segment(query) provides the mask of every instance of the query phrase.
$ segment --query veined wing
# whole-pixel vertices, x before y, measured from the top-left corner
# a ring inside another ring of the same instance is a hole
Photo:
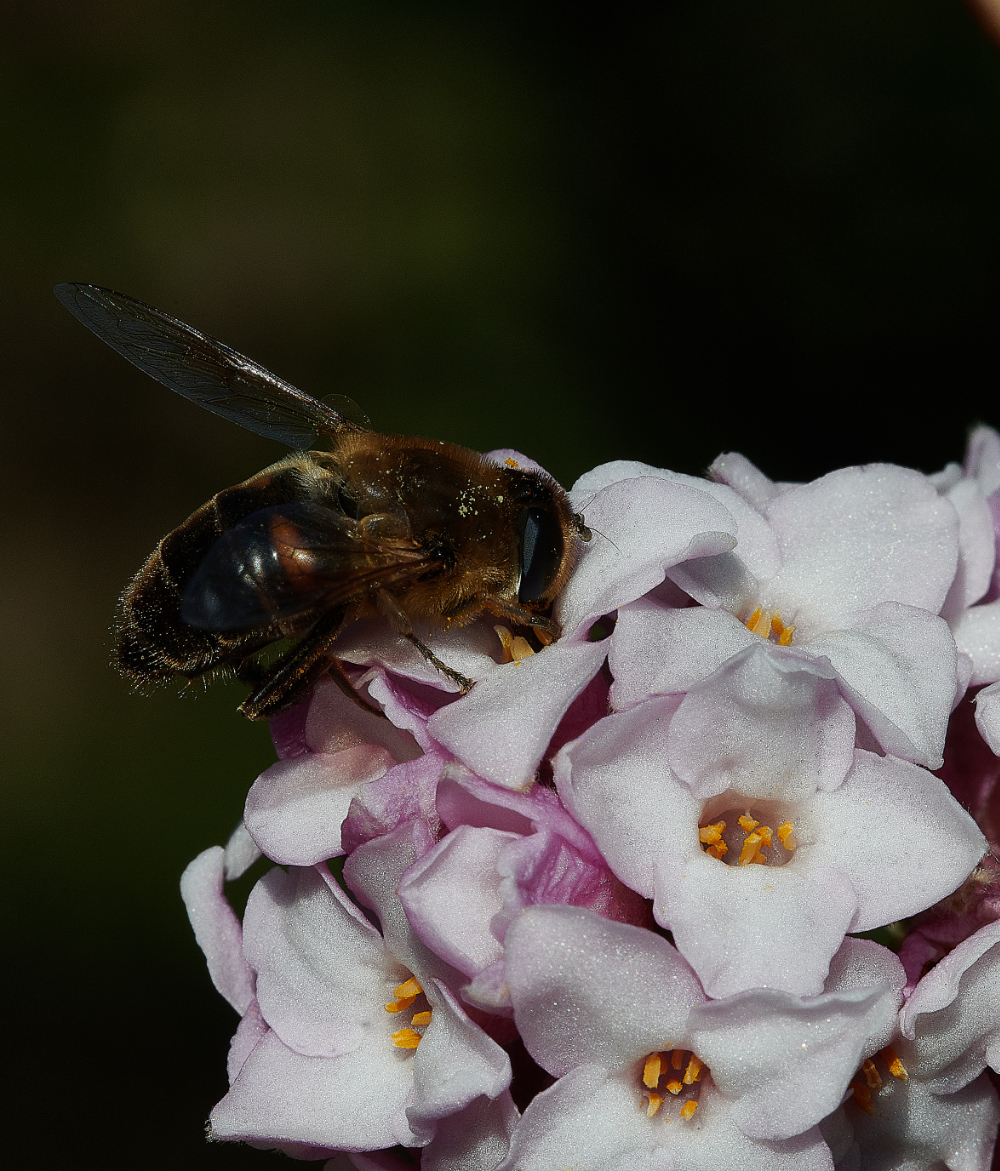
[[[53,291],[61,303],[86,327],[142,371],[197,404],[253,432],[295,448],[308,449],[320,436],[361,429],[327,404],[290,385],[240,353],[158,309],[120,293],[85,283],[58,284]]]
[[[187,625],[215,631],[242,630],[284,618],[305,614],[318,607],[329,608],[347,603],[369,591],[415,578],[428,570],[430,562],[420,547],[398,543],[383,547],[358,535],[355,522],[311,501],[272,506],[253,513],[222,534],[185,587],[180,616]]]

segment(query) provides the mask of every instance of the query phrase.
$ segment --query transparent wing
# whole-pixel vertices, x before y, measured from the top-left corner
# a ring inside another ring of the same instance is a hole
[[[89,284],[67,283],[55,286],[55,296],[87,328],[148,375],[197,404],[253,432],[295,448],[308,449],[321,434],[329,435],[362,429],[332,407],[290,385],[240,353],[163,312],[125,295]]]
[[[181,605],[181,620],[196,628],[220,631],[247,629],[263,623],[345,604],[369,591],[417,577],[430,567],[425,553],[416,546],[399,543],[389,549],[359,537],[355,522],[311,501],[272,506],[253,513],[221,535],[186,586]]]

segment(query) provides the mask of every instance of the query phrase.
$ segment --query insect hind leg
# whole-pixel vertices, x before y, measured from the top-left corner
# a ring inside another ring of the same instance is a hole
[[[276,715],[297,703],[337,661],[329,649],[344,623],[344,608],[337,608],[324,615],[303,638],[266,672],[266,676],[257,688],[243,701],[238,710],[249,719],[258,720]],[[239,667],[252,677],[255,665],[244,660]],[[358,702],[367,707],[365,701],[354,693]],[[341,678],[347,679],[340,667]]]

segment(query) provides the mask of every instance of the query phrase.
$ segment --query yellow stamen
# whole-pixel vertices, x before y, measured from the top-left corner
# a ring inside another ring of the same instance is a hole
[[[680,1114],[683,1119],[688,1120],[692,1118],[698,1107],[698,1102],[692,1099],[687,1101],[680,1111]]]
[[[761,852],[759,852],[750,860],[750,864],[767,865],[767,857]]]
[[[652,1053],[646,1059],[643,1071],[643,1084],[650,1090],[655,1089],[658,1083],[662,1067],[662,1059],[660,1053]]]
[[[779,637],[779,645],[786,647],[792,644],[793,636],[796,626],[785,626]]]
[[[757,830],[761,837],[763,847],[771,848],[773,844],[772,839],[772,832],[769,826],[760,826]]]
[[[788,821],[777,827],[777,835],[782,844],[787,850],[792,851],[796,849],[796,843],[794,835],[794,829],[792,821]]]
[[[518,662],[535,654],[534,650],[526,639],[520,635],[513,638],[511,645],[511,653],[514,661]]]
[[[784,625],[779,614],[776,610],[771,617],[771,630],[780,637],[784,629]]]
[[[384,1006],[386,1011],[394,1014],[409,1008],[422,991],[422,987],[414,977],[410,977],[408,980],[398,986],[393,990],[396,1000]]]
[[[525,658],[532,656],[535,652],[526,639],[521,636],[513,636],[509,629],[501,625],[495,625],[494,629],[502,645],[503,651],[503,663],[519,662]]]
[[[705,845],[718,843],[721,839],[722,835],[726,828],[726,821],[721,821],[717,823],[708,825],[699,829],[699,840]]]
[[[738,864],[742,866],[749,864],[753,860],[762,841],[761,835],[754,833],[749,833],[745,839]]]
[[[738,824],[746,833],[754,830],[760,825],[759,821],[753,819],[748,813],[739,817]]]
[[[651,1117],[655,1115],[662,1105],[663,1099],[661,1095],[654,1093],[648,1094],[647,1117]]]
[[[854,1098],[860,1108],[870,1115],[874,1115],[875,1109],[868,1087],[856,1081],[851,1083],[849,1088],[853,1091]]]
[[[705,853],[717,859],[721,859],[724,855],[728,853],[728,846],[723,842],[721,842],[707,847]]]
[[[422,1040],[421,1035],[411,1028],[404,1028],[397,1031],[391,1035],[391,1040],[396,1047],[407,1049],[416,1049]]]
[[[903,1081],[908,1081],[908,1073],[892,1046],[887,1046],[879,1052],[887,1064],[890,1072],[895,1079]]]
[[[874,1063],[870,1058],[863,1062],[862,1069],[869,1089],[874,1090],[880,1089],[882,1085],[882,1081],[880,1076]]]
[[[754,633],[761,637],[766,639],[770,633],[771,627],[770,616],[759,607],[754,612],[747,624],[748,628]]]
[[[426,1026],[430,1024],[432,1015],[432,1011],[428,1010],[414,1014],[411,1020],[412,1025],[418,1027]]]
[[[685,1072],[683,1081],[685,1085],[690,1085],[700,1080],[703,1064],[693,1052]]]
[[[671,1052],[671,1067],[675,1070],[680,1070],[684,1063],[684,1055],[685,1051],[681,1049],[676,1049]]]
[[[675,1096],[679,1094],[683,1087],[682,1082],[675,1078],[667,1082],[666,1088],[671,1094]]]

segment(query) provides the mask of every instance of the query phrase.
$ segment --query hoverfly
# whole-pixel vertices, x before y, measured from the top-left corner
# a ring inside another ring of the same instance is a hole
[[[54,289],[59,301],[91,331],[147,374],[210,411],[295,451],[247,480],[220,492],[162,539],[120,598],[113,663],[136,686],[229,672],[254,688],[238,709],[250,719],[267,718],[297,703],[327,670],[360,703],[336,654],[336,635],[353,619],[379,616],[465,692],[472,683],[437,658],[412,630],[415,619],[439,628],[468,623],[486,613],[533,630],[543,645],[562,633],[548,611],[570,574],[580,542],[591,535],[552,477],[445,442],[373,432],[279,378],[229,347],[155,308],[116,292],[88,284],[68,283]],[[275,662],[269,648],[283,639],[293,642]],[[331,450],[308,450],[321,437]]]

